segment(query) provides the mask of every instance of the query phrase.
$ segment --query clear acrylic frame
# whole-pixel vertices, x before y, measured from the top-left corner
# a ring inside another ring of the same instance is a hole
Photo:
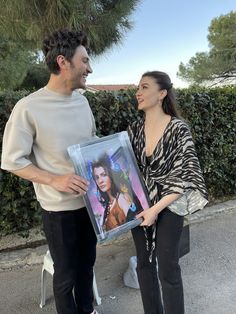
[[[74,166],[75,173],[85,178],[89,181],[89,188],[84,198],[87,209],[94,229],[99,243],[103,243],[115,238],[140,224],[142,220],[136,219],[136,215],[140,212],[150,207],[150,203],[147,191],[137,164],[127,132],[123,131],[112,135],[94,139],[84,143],[73,145],[68,148],[68,152]]]

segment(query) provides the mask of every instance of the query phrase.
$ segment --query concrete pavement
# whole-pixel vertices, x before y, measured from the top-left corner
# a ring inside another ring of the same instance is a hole
[[[186,314],[236,314],[236,243],[235,239],[236,231],[236,199],[225,203],[209,207],[191,216],[189,220],[191,232],[191,252],[181,259],[185,294]],[[43,309],[39,309],[40,295],[40,282],[41,262],[47,248],[44,244],[36,248],[16,250],[10,252],[2,251],[0,258],[0,314],[55,313],[55,309],[50,274],[47,280],[47,291],[48,301]],[[132,239],[128,234],[109,244],[98,247],[98,254],[95,270],[99,292],[103,303],[96,309],[102,314],[143,314],[139,290],[132,289],[124,286],[123,281],[123,275],[127,268],[130,256],[135,255]]]

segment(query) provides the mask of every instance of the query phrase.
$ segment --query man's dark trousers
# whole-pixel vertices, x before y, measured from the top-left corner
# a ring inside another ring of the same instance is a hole
[[[54,265],[53,287],[56,306],[58,314],[87,314],[93,312],[93,292],[92,288],[93,284],[93,268],[96,257],[96,247],[97,239],[87,212],[86,208],[81,208],[77,210],[55,212],[43,210],[43,222],[44,230]]]

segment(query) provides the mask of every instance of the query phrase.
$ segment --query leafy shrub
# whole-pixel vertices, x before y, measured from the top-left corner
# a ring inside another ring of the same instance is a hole
[[[210,200],[236,194],[235,178],[236,168],[235,152],[236,134],[236,86],[226,86],[228,87],[215,88],[211,89],[197,88],[178,90],[177,96],[179,105],[183,116],[190,124],[195,143],[196,148],[208,189]]]
[[[0,197],[1,201],[0,216],[0,234],[6,234],[21,231],[23,232],[27,230],[31,227],[40,223],[40,208],[35,196],[32,183],[22,179],[12,174],[0,169]],[[0,114],[1,118],[0,123],[0,152],[1,154],[3,131],[6,123],[9,117],[11,111],[17,101],[28,94],[28,91],[22,91],[14,92],[10,91],[0,92]],[[27,231],[23,234],[27,235]]]
[[[121,91],[117,95],[111,92],[106,92],[104,91],[95,93],[86,92],[85,96],[86,96],[89,101],[90,105],[96,121],[97,132],[98,136],[104,136],[115,133],[120,132],[127,129],[128,125],[136,119],[142,115],[137,111],[137,105],[134,96],[134,90],[130,90],[125,92]]]
[[[31,64],[23,81],[19,87],[17,88],[20,89],[24,89],[32,91],[37,90],[42,87],[46,85],[49,79],[50,74],[44,63],[41,63],[37,64]]]
[[[236,114],[235,110],[236,96],[236,88],[235,86],[210,89],[198,88],[185,89],[177,90],[177,97],[181,113],[183,117],[190,125],[199,158],[209,192],[210,200],[214,200],[226,196],[236,195],[235,182],[236,164],[235,160],[236,124]],[[2,234],[27,230],[40,223],[40,208],[36,200],[33,189],[32,184],[7,172],[0,170],[0,194],[1,202],[0,229]],[[126,130],[128,125],[136,119],[140,118],[142,114],[137,112],[134,94],[134,90],[120,92],[116,94],[109,92],[99,92],[95,94],[87,92],[85,95],[89,101],[96,120],[98,135],[103,136]],[[5,124],[14,105],[19,99],[27,95],[29,91],[23,91],[13,92],[9,91],[0,93],[0,112],[1,116],[0,125],[0,146],[2,146],[2,136]]]

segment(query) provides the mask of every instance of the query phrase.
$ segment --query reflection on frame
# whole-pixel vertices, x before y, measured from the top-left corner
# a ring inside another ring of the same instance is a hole
[[[115,237],[124,232],[125,232],[138,225],[142,221],[135,218],[138,213],[149,207],[149,202],[147,196],[136,162],[132,153],[128,138],[127,132],[122,132],[117,134],[99,139],[87,144],[71,146],[68,150],[77,171],[81,175],[85,176],[90,181],[89,189],[85,198],[86,205],[87,207],[98,238],[100,242]]]

